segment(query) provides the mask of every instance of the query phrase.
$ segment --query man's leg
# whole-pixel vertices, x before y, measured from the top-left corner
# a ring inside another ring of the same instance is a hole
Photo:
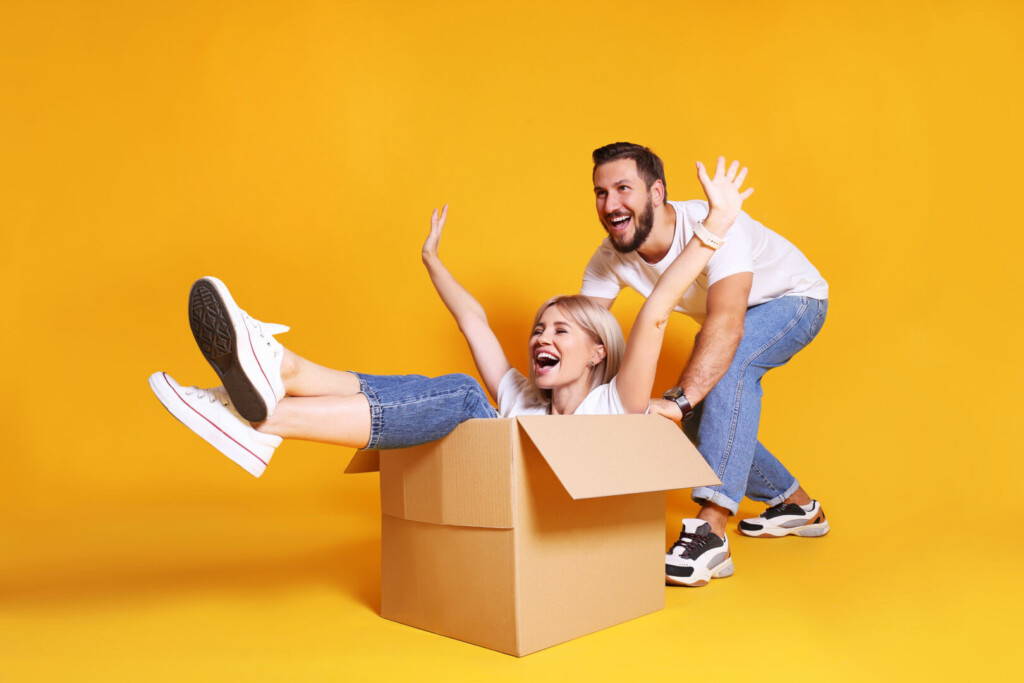
[[[737,511],[739,501],[746,495],[752,472],[768,481],[760,481],[755,493],[772,490],[773,495],[797,496],[801,490],[795,479],[757,440],[762,393],[761,380],[767,370],[784,364],[813,338],[822,324],[827,303],[802,297],[784,297],[749,309],[745,321],[745,332],[729,369],[700,406],[699,421],[688,430],[697,432],[698,448],[723,483],[719,486],[695,488],[692,497],[703,505],[698,517],[708,522],[716,534],[724,534],[727,517]]]

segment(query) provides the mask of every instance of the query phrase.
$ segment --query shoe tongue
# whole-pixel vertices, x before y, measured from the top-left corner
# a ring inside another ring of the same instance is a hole
[[[287,332],[290,330],[290,327],[286,325],[273,323],[261,323],[265,331],[272,336],[275,335]]]
[[[698,535],[709,535],[711,531],[709,524],[703,520],[686,518],[682,520],[683,528],[683,532]]]

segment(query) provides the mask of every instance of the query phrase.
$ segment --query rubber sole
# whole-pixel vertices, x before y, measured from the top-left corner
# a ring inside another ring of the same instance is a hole
[[[251,422],[261,422],[267,419],[268,411],[266,402],[243,367],[239,354],[239,344],[252,344],[248,337],[240,340],[240,336],[245,330],[244,321],[233,320],[230,313],[233,307],[229,306],[216,286],[206,278],[195,281],[190,291],[188,309],[190,326],[197,345],[220,379],[238,413]]]
[[[769,530],[763,530],[759,532],[750,532],[739,529],[740,534],[750,537],[763,538],[779,538],[790,535],[794,535],[804,537],[820,537],[826,535],[831,530],[827,520],[820,523],[791,528],[781,528]]]
[[[665,578],[667,585],[690,587],[701,587],[707,585],[711,579],[727,578],[733,575],[735,570],[733,560],[731,555],[714,569],[708,570],[696,577],[692,577],[688,580],[678,577],[674,577],[667,574]]]
[[[263,459],[226,431],[199,412],[181,396],[168,379],[166,373],[158,372],[150,376],[148,381],[151,389],[165,409],[176,419],[197,435],[253,476],[260,477],[267,467],[267,460]]]

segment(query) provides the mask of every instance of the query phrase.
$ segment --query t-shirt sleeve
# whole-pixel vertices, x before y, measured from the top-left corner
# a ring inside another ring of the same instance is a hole
[[[499,383],[497,395],[497,399],[499,406],[499,414],[503,417],[509,417],[520,411],[526,399],[529,380],[520,372],[514,368],[510,368],[505,374]]]
[[[606,245],[603,244],[596,250],[585,269],[580,293],[585,296],[615,299],[618,295],[623,286],[621,281],[615,272],[612,261]]]
[[[740,212],[735,224],[726,235],[724,244],[711,258],[707,267],[707,283],[709,287],[718,281],[735,274],[754,271],[753,241],[754,229],[757,223],[744,212]]]

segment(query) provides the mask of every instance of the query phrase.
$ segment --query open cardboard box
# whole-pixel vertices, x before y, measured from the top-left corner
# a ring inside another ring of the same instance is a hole
[[[382,522],[381,617],[517,656],[521,656],[663,608],[664,604],[664,528],[665,490],[720,483],[693,445],[666,419],[650,415],[531,417],[468,420],[443,439],[416,447],[383,452],[358,451],[345,472],[380,471]]]

